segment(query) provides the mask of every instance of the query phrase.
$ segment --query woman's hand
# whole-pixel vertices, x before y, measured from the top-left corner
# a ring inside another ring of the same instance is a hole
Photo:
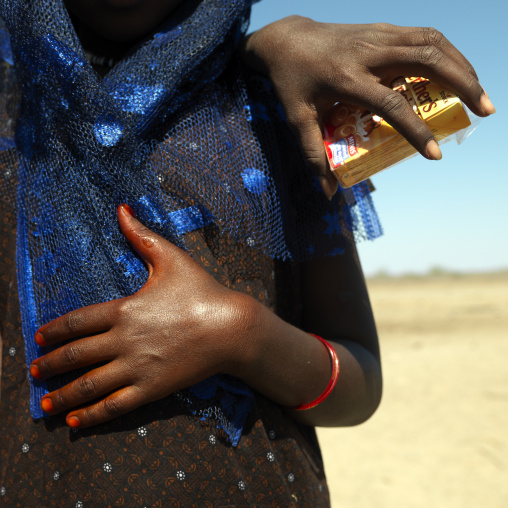
[[[77,339],[35,360],[30,367],[30,374],[37,379],[44,379],[83,367],[105,363],[65,386],[44,396],[41,402],[42,409],[49,414],[67,412],[66,423],[72,427],[87,427],[103,423],[219,373],[236,376],[261,394],[282,406],[293,407],[315,400],[323,391],[330,379],[331,367],[328,353],[319,340],[285,321],[252,297],[226,288],[207,273],[185,252],[146,228],[132,216],[127,206],[123,205],[117,210],[122,233],[149,266],[149,278],[145,285],[133,296],[75,310],[41,327],[34,338],[40,346],[54,346],[70,339]],[[340,357],[340,377],[334,392],[318,407],[305,411],[292,411],[293,416],[310,425],[351,425],[363,421],[371,415],[379,403],[381,379],[377,337],[365,285],[354,246],[341,256],[317,260],[305,269],[303,276],[308,301],[304,303],[304,319],[308,330],[320,334],[331,342]]]
[[[105,422],[147,403],[157,400],[217,373],[227,371],[234,361],[231,351],[239,349],[227,338],[240,337],[248,306],[241,304],[247,297],[224,287],[208,274],[185,252],[149,230],[130,215],[129,206],[119,207],[118,216],[122,232],[149,267],[149,277],[145,285],[132,296],[75,310],[41,327],[35,338],[39,345],[57,345],[69,339],[79,339],[39,358],[31,365],[30,372],[36,379],[44,379],[82,367],[108,362],[60,389],[45,396],[41,404],[44,411],[51,414],[61,413],[80,406],[86,406],[68,413],[67,422],[72,427],[85,427]]]
[[[245,61],[253,68],[270,76],[285,111],[289,124],[298,136],[308,165],[319,177],[325,193],[330,197],[337,190],[337,182],[329,169],[323,144],[322,131],[323,120],[334,104],[339,101],[362,106],[383,118],[395,128],[423,155],[429,159],[441,159],[441,152],[428,127],[414,112],[405,99],[388,86],[398,76],[423,76],[456,93],[476,115],[485,116],[494,113],[495,109],[482,87],[471,64],[440,32],[432,28],[402,27],[386,24],[355,25],[319,23],[299,16],[292,16],[271,24],[252,34],[245,43]]]

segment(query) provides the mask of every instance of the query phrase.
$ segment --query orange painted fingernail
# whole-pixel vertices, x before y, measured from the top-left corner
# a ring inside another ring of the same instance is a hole
[[[136,216],[134,212],[131,207],[127,204],[123,204],[122,206],[126,213],[131,216],[135,218]]]
[[[37,379],[41,377],[41,375],[37,365],[33,364],[30,367],[30,373],[33,378]]]
[[[52,402],[50,398],[42,398],[41,402],[41,406],[44,412],[49,413],[50,413],[54,410]]]
[[[66,421],[67,425],[71,427],[72,428],[78,428],[81,426],[81,422],[79,420],[76,416],[69,416],[71,417],[67,417]]]
[[[43,336],[40,332],[37,332],[35,335],[35,342],[41,347],[47,346],[47,344]]]

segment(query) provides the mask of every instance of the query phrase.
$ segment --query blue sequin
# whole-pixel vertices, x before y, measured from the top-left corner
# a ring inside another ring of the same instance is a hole
[[[44,37],[42,49],[45,53],[45,57],[47,58],[46,67],[48,71],[53,71],[54,74],[65,77],[65,81],[75,83],[82,72],[87,62],[84,57],[79,55],[68,46],[60,41],[50,33]],[[42,57],[40,61],[45,61]]]
[[[72,311],[82,306],[79,298],[68,288],[64,288],[59,291],[54,299],[50,299],[41,304],[41,319],[44,324],[57,318],[62,315]]]
[[[247,121],[251,122],[253,118],[252,119],[251,106],[247,104],[248,105],[244,106],[244,109],[246,116]]]
[[[173,212],[169,214],[170,219],[175,226],[178,234],[183,234],[187,232],[196,230],[208,224],[212,221],[212,217],[208,211],[199,206],[190,206],[190,207]]]
[[[144,194],[137,202],[133,207],[136,214],[139,214],[141,220],[160,226],[167,222],[167,215],[163,208],[150,196]]]
[[[94,133],[96,138],[102,145],[110,147],[115,145],[120,139],[123,133],[123,127],[119,121],[110,115],[106,115],[98,118],[94,126]]]
[[[115,261],[124,265],[125,269],[124,274],[126,276],[130,276],[137,275],[144,272],[144,266],[143,262],[132,253],[122,253]]]
[[[163,86],[148,86],[125,83],[110,91],[110,94],[122,110],[126,112],[139,114],[143,115],[152,110],[163,100],[166,91]]]
[[[342,212],[342,217],[345,228],[349,231],[354,231],[355,224],[353,215],[352,215],[349,207],[344,207],[343,214]]]
[[[91,230],[89,226],[76,220],[72,220],[69,222],[61,225],[60,229],[62,234],[67,238],[68,242],[67,248],[61,252],[62,260],[69,266],[78,262],[81,264],[85,261],[90,259],[90,255],[93,249],[93,244]]]
[[[266,191],[268,186],[268,178],[263,172],[258,169],[254,168],[246,168],[242,173],[242,179],[246,189],[253,193],[260,194]]]

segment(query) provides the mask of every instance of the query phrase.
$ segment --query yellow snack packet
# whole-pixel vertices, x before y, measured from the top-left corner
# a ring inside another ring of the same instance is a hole
[[[323,134],[325,147],[331,168],[338,179],[342,187],[349,187],[366,179],[376,173],[394,165],[416,153],[415,149],[390,125],[381,118],[358,106],[341,103],[335,106],[329,121],[325,125]],[[424,78],[418,77],[398,78],[392,84],[392,88],[402,94],[420,117],[427,123],[437,142],[443,142],[467,129],[472,123],[459,97]]]

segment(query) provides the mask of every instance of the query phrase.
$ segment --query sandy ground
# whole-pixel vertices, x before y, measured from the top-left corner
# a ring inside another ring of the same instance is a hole
[[[368,422],[355,428],[318,429],[332,500],[332,508],[508,508],[508,273],[501,274],[390,279],[374,279],[368,282],[381,340],[384,380],[384,396],[379,410]]]

